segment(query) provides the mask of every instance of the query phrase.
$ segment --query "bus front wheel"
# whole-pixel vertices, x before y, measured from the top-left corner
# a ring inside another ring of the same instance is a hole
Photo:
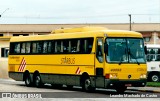
[[[89,92],[96,90],[95,89],[95,88],[91,86],[91,80],[89,78],[85,78],[87,79],[84,79],[82,86],[82,90]]]

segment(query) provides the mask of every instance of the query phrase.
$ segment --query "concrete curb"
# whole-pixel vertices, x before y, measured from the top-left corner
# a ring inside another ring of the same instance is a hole
[[[156,93],[160,93],[160,91],[156,90],[147,90],[135,89],[128,89],[126,90],[137,91],[143,92]]]

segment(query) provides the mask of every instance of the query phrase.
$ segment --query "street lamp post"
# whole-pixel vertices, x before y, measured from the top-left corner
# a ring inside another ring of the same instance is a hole
[[[132,30],[131,27],[131,14],[127,14],[129,15],[130,27],[129,26],[130,32]]]

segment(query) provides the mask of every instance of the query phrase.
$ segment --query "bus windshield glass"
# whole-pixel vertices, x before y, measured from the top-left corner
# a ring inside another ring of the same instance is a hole
[[[106,54],[106,61],[110,63],[117,63],[121,64],[122,63],[135,63],[139,64],[142,63],[146,63],[145,55],[144,50],[143,40],[138,38],[107,38],[106,43],[107,41],[108,47],[108,54]]]
[[[160,48],[151,48],[153,47],[147,49],[147,61],[160,61]]]

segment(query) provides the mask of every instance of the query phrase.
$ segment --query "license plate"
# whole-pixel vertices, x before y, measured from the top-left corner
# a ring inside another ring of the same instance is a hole
[[[130,84],[125,84],[125,86],[129,87],[133,86]]]

